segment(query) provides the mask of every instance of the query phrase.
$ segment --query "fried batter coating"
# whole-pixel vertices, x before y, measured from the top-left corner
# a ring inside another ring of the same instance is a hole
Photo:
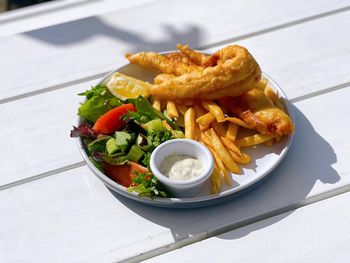
[[[172,62],[170,63],[180,63],[178,62],[188,65],[195,65],[191,59],[179,52],[172,52],[164,55]],[[159,84],[164,81],[169,80],[175,76],[174,74],[170,74],[162,73],[164,74],[159,74],[155,77],[154,82],[155,84]]]
[[[200,71],[192,71],[179,76],[170,78],[152,86],[150,90],[152,95],[160,96],[163,98],[170,98],[174,99],[179,98],[194,98],[198,96],[202,96],[206,93],[212,94],[222,89],[235,88],[237,87],[237,83],[243,84],[244,88],[240,88],[239,92],[233,91],[231,93],[238,95],[247,90],[255,87],[244,84],[257,77],[253,73],[254,71],[261,72],[260,67],[250,53],[245,48],[238,46],[229,46],[218,52],[214,53],[215,58],[217,58],[218,65],[211,67],[207,67]]]
[[[210,56],[192,50],[187,46],[177,45],[181,52],[176,52],[164,55],[153,52],[141,52],[131,55],[130,53],[126,54],[126,58],[132,63],[138,64],[145,67],[160,70],[163,74],[158,75],[155,79],[155,84],[151,86],[150,93],[154,96],[169,99],[194,98],[215,99],[224,96],[236,96],[255,87],[261,76],[261,70],[258,64],[248,50],[243,47],[236,45],[231,45],[221,49]]]
[[[178,44],[177,47],[181,52],[183,54],[187,57],[197,65],[205,67],[214,66],[216,62],[214,57],[212,56],[206,55],[202,53],[190,49],[188,45],[184,45]]]
[[[203,99],[217,99],[228,96],[234,97],[239,95],[246,91],[251,89],[257,86],[261,77],[261,71],[259,67],[257,67],[255,71],[248,77],[247,78],[236,83],[226,88],[220,89],[218,89],[212,92],[203,93],[196,96],[196,98]]]
[[[137,64],[143,66],[147,68],[154,69],[161,71],[162,73],[173,74],[177,76],[195,71],[199,71],[203,70],[203,67],[192,64],[184,63],[183,61],[171,59],[164,55],[154,52],[140,52],[132,55],[128,53],[124,56],[133,64]]]
[[[172,52],[164,55],[172,62],[175,63],[179,62],[183,63],[187,65],[195,65],[195,63],[188,57],[184,54],[180,52]]]
[[[163,73],[165,74],[159,74],[155,77],[154,82],[155,84],[159,84],[165,81],[168,81],[173,78],[177,76],[171,74],[167,74]]]
[[[256,129],[261,133],[267,135],[278,135],[291,134],[294,130],[294,125],[289,116],[283,111],[274,105],[262,91],[258,89],[253,89],[239,96],[235,97],[229,97],[223,98],[219,100],[221,104],[230,109],[230,112],[237,116],[251,126]]]

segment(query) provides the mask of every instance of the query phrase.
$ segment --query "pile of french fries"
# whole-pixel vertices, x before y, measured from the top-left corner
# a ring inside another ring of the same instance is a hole
[[[249,147],[263,143],[270,145],[281,140],[282,136],[274,136],[261,134],[257,131],[252,135],[237,138],[237,134],[240,129],[253,129],[250,125],[238,118],[225,116],[225,109],[222,108],[213,101],[207,100],[186,99],[162,101],[158,99],[154,98],[153,107],[160,111],[166,110],[168,116],[176,120],[178,125],[185,128],[185,138],[192,139],[200,142],[208,147],[214,157],[215,163],[214,169],[210,178],[211,182],[211,193],[215,194],[221,191],[223,181],[230,187],[232,184],[230,172],[234,174],[240,174],[241,169],[239,164],[244,165],[250,163],[251,159],[249,155],[241,151],[241,147]],[[265,92],[269,99],[277,106],[284,110],[283,104],[281,100],[274,90],[268,85],[268,81],[262,78],[257,87]]]

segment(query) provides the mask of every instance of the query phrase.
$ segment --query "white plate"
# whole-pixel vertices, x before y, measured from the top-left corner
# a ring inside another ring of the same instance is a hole
[[[271,171],[280,163],[285,156],[291,144],[293,138],[293,134],[287,136],[280,142],[268,147],[264,145],[259,146],[255,148],[246,148],[245,150],[251,157],[251,164],[242,167],[242,175],[232,175],[233,184],[232,187],[224,186],[222,192],[218,194],[209,194],[209,179],[206,183],[202,191],[198,196],[190,198],[158,198],[152,199],[143,197],[139,197],[136,193],[129,193],[124,186],[118,184],[109,178],[96,168],[88,158],[87,154],[81,140],[79,139],[79,145],[83,158],[92,171],[103,181],[103,183],[113,191],[134,200],[151,205],[163,207],[182,208],[188,208],[212,205],[222,202],[229,199],[234,198],[253,189],[266,178]],[[129,64],[107,75],[100,83],[106,83],[113,73],[117,71],[143,80],[152,82],[157,72],[146,69],[136,65]],[[285,94],[277,84],[267,74],[263,73],[263,76],[268,79],[269,85],[279,94],[283,101],[286,109],[293,122],[295,122],[293,110]]]

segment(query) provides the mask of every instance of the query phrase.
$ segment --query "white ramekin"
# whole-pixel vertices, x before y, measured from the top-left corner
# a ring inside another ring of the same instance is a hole
[[[213,156],[207,147],[200,143],[196,141],[188,139],[174,139],[161,144],[153,151],[150,160],[150,167],[153,174],[174,197],[192,197],[198,194],[202,187],[204,183],[210,176],[213,170],[214,164]],[[193,179],[188,180],[184,181],[176,181],[169,178],[161,173],[159,168],[164,159],[170,155],[174,154],[179,155],[185,155],[190,156],[197,159],[202,162],[204,169],[203,174]]]

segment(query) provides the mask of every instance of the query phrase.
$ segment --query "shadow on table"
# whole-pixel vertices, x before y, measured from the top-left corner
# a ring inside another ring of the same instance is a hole
[[[170,229],[175,241],[186,238],[199,233],[207,232],[208,230],[219,229],[223,226],[235,224],[243,219],[275,209],[283,205],[292,203],[305,199],[310,192],[317,181],[320,181],[325,184],[333,184],[339,181],[340,177],[331,165],[336,162],[336,155],[329,143],[316,132],[309,121],[298,108],[294,107],[296,118],[296,131],[294,141],[288,153],[283,161],[272,173],[270,178],[263,184],[253,191],[239,198],[214,206],[192,209],[167,209],[147,206],[128,199],[117,194],[114,194],[117,199],[127,207],[144,218],[150,221]],[[283,219],[294,212],[290,211],[288,212],[248,226],[227,234],[221,235],[220,238],[235,239],[273,224]]]
[[[169,25],[163,25],[164,31],[164,40],[150,41],[145,31],[143,35],[112,25],[106,23],[98,17],[89,17],[79,20],[65,23],[27,32],[23,34],[25,35],[53,45],[62,45],[67,46],[81,42],[99,35],[104,35],[116,40],[128,43],[132,49],[127,51],[133,52],[143,50],[147,50],[162,51],[174,49],[176,44],[181,43],[186,43],[192,46],[198,46],[202,34],[201,30],[198,26],[190,25],[180,31]]]

